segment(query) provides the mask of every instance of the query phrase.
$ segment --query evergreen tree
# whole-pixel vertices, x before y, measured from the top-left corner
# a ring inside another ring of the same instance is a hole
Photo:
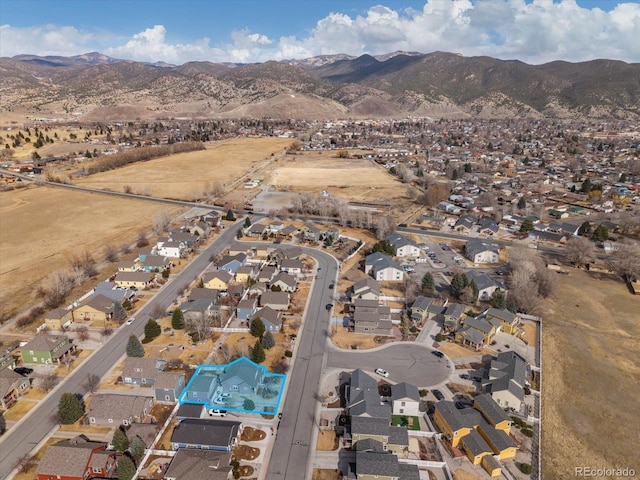
[[[117,464],[118,480],[130,480],[134,477],[136,470],[135,465],[133,461],[129,456],[125,455],[121,455],[118,459]]]
[[[525,219],[522,224],[520,228],[520,232],[523,233],[527,233],[531,232],[534,228],[533,220],[529,219]]]
[[[233,212],[230,208],[226,213],[225,220],[230,221],[235,221],[235,217]]]
[[[244,400],[243,405],[243,409],[247,411],[253,411],[255,408],[255,403],[250,399],[248,398]]]
[[[250,330],[250,334],[255,337],[260,338],[264,335],[266,329],[264,324],[260,318],[255,318],[251,323]]]
[[[592,226],[590,222],[586,221],[581,224],[581,225],[578,230],[578,235],[583,236],[588,236],[592,231]]]
[[[379,252],[384,253],[391,256],[395,256],[396,252],[395,249],[388,240],[382,240],[373,245],[372,250],[372,252]]]
[[[139,436],[135,436],[131,441],[130,445],[129,450],[134,460],[139,461],[143,457],[145,452],[146,446],[143,440]]]
[[[517,208],[522,210],[522,209],[526,208],[526,200],[523,198],[525,197],[520,197],[517,204]]]
[[[273,336],[271,332],[267,330],[262,338],[261,342],[262,346],[265,350],[269,350],[275,346],[275,341]]]
[[[490,300],[492,307],[499,309],[505,309],[506,307],[506,299],[502,290],[498,288],[492,294]]]
[[[599,225],[594,231],[592,237],[593,241],[596,242],[601,242],[605,241],[609,239],[609,233],[607,228],[603,225]]]
[[[145,354],[144,348],[141,343],[137,336],[133,335],[130,335],[126,348],[126,353],[128,357],[144,357],[144,352]]]
[[[421,286],[421,291],[423,294],[432,295],[434,291],[435,287],[435,282],[433,276],[429,271],[422,277]]]
[[[117,451],[122,452],[126,451],[129,447],[130,443],[124,431],[121,427],[115,429],[111,443]]]
[[[181,330],[185,328],[184,317],[182,311],[178,308],[173,312],[172,319],[172,328],[176,330]]]
[[[72,424],[80,418],[84,413],[84,405],[81,399],[76,394],[70,393],[63,393],[59,401],[58,410],[59,417],[62,424]]]
[[[582,184],[580,191],[583,193],[587,194],[591,191],[592,187],[592,184],[590,179],[588,177]]]
[[[161,333],[161,328],[159,324],[153,319],[149,319],[144,328],[145,338],[144,337],[145,342],[148,342],[159,336]]]
[[[248,215],[245,219],[244,223],[244,227],[247,228],[251,226],[251,220],[249,216]]]
[[[468,284],[468,279],[464,273],[456,273],[452,278],[451,282],[449,286],[449,292],[452,297],[459,299],[462,294],[464,289]]]
[[[266,357],[265,353],[260,340],[258,339],[255,344],[252,350],[252,360],[256,363],[260,363],[264,361]]]

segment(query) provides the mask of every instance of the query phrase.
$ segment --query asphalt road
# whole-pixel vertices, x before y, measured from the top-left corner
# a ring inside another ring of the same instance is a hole
[[[135,314],[136,320],[132,325],[120,327],[107,341],[104,345],[83,362],[60,384],[31,410],[28,415],[0,438],[0,478],[7,478],[19,459],[32,451],[58,423],[57,416],[57,406],[62,393],[69,392],[86,394],[86,389],[82,386],[88,374],[96,374],[102,377],[116,364],[125,352],[128,337],[132,334],[142,336],[144,329],[144,324],[158,304],[164,309],[168,308],[177,297],[179,288],[194,281],[208,265],[211,255],[218,256],[235,238],[236,231],[242,226],[242,222],[238,222],[234,225],[229,227],[208,247],[168,283],[140,310]]]
[[[327,367],[348,370],[353,370],[359,368],[373,372],[377,368],[382,368],[390,372],[389,380],[395,383],[406,382],[411,383],[421,388],[439,384],[446,380],[453,371],[454,367],[447,357],[439,358],[432,354],[434,350],[422,345],[411,343],[399,343],[371,351],[351,351],[332,348],[327,358]]]

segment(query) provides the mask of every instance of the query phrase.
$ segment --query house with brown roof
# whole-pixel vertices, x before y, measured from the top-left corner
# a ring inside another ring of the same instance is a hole
[[[204,274],[203,279],[203,283],[205,288],[218,290],[221,291],[227,291],[229,285],[233,279],[233,275],[226,271],[215,271],[213,272],[209,272]]]
[[[75,347],[68,338],[64,335],[38,334],[29,342],[20,348],[23,363],[30,364],[41,364],[45,365],[60,364],[75,351]]]
[[[21,395],[30,389],[30,382],[29,378],[21,375],[9,368],[0,369],[0,411],[6,410],[18,400]]]
[[[289,294],[283,291],[277,292],[267,290],[261,295],[260,300],[260,307],[269,307],[275,310],[287,310],[289,305]]]
[[[82,435],[68,440],[64,440],[49,446],[38,463],[36,474],[38,480],[62,479],[67,480],[89,480],[93,478],[110,478],[114,474],[116,467],[116,455],[112,452],[105,452],[107,444],[102,442],[92,442]]]
[[[164,475],[164,480],[206,479],[209,480],[227,480],[231,477],[232,467],[230,466],[231,454],[227,452],[214,451],[189,448],[180,448],[172,459],[170,464]]]
[[[61,308],[57,308],[46,313],[44,318],[46,326],[51,330],[61,330],[69,326],[73,323],[73,311]]]
[[[231,452],[232,448],[237,447],[243,428],[242,422],[236,421],[186,418],[175,428],[171,437],[171,445],[173,450],[189,448],[227,452]]]
[[[133,272],[117,272],[114,282],[120,287],[142,290],[149,288],[152,285],[155,278],[155,273],[151,272],[146,272],[137,271]]]
[[[135,422],[142,422],[150,412],[153,405],[153,397],[149,396],[137,396],[105,393],[94,395],[90,402],[86,415],[91,425],[106,426],[111,426],[128,425]]]
[[[99,293],[95,293],[86,299],[78,306],[73,309],[72,318],[76,321],[84,320],[85,321],[99,321],[106,322],[112,319],[119,320],[126,318],[126,312],[120,304],[108,297]]]
[[[384,336],[393,336],[393,326],[390,313],[390,307],[381,305],[376,300],[356,299],[354,302],[355,309],[352,322],[354,334],[364,334]]]

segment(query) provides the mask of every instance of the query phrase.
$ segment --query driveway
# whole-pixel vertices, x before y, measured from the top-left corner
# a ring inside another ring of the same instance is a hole
[[[372,350],[358,351],[341,350],[331,346],[326,364],[327,368],[334,368],[348,370],[353,370],[359,368],[373,373],[376,368],[383,368],[390,373],[389,380],[395,383],[406,382],[411,383],[421,388],[427,388],[444,382],[455,371],[452,363],[447,357],[439,358],[432,354],[433,350],[425,346],[412,343],[399,343]]]

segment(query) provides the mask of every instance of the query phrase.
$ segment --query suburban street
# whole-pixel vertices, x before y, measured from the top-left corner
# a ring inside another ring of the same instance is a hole
[[[178,290],[196,279],[209,264],[211,256],[217,256],[234,240],[237,230],[241,228],[243,222],[238,222],[224,230],[216,240],[165,285],[148,303],[135,314],[137,320],[130,326],[125,325],[117,329],[104,345],[83,362],[63,381],[9,431],[0,438],[0,478],[7,478],[19,459],[33,450],[58,423],[57,415],[58,401],[64,392],[85,393],[86,389],[82,386],[88,374],[105,375],[119,360],[125,352],[128,337],[132,334],[141,336],[144,330],[144,326],[151,313],[159,305],[164,309],[168,308],[178,296]]]

